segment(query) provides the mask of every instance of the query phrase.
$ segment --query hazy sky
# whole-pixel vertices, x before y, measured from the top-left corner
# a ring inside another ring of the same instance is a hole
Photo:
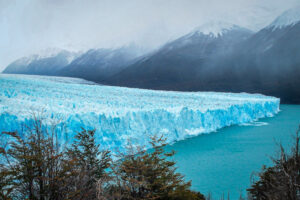
[[[18,58],[35,53],[47,48],[59,48],[76,51],[91,48],[99,48],[116,47],[132,43],[148,48],[154,48],[170,40],[189,32],[194,28],[210,20],[224,20],[256,31],[267,25],[285,10],[300,4],[300,0],[0,0],[0,71],[2,71],[9,63]]]

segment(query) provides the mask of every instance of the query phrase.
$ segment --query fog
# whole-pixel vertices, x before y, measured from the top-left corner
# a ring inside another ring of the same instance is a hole
[[[168,41],[187,33],[196,27],[211,20],[221,20],[233,23],[250,29],[256,31],[271,23],[275,18],[285,10],[300,4],[298,0],[201,0],[107,0],[0,0],[0,72],[11,62],[18,58],[42,51],[48,48],[56,48],[65,49],[73,51],[82,51],[92,48],[114,48],[129,44],[134,44],[142,47],[146,49],[154,49]]]

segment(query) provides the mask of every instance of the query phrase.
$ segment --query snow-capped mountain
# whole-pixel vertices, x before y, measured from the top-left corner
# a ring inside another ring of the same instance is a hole
[[[268,26],[268,28],[272,28],[273,30],[275,29],[279,29],[284,28],[289,26],[293,26],[300,22],[300,6],[286,11],[280,16],[272,23]]]
[[[270,94],[281,98],[283,102],[294,103],[300,103],[300,55],[300,8],[295,8],[285,12],[268,26],[257,33],[250,38],[237,49],[236,56],[238,56],[230,59],[234,61],[236,66],[242,68],[248,75],[252,74],[251,80],[247,81],[253,83],[253,79],[257,83],[250,86],[258,92],[262,91],[266,94]]]
[[[277,18],[268,26],[257,32],[247,39],[235,46],[231,53],[212,65],[210,69],[198,76],[197,79],[203,82],[196,81],[188,86],[194,90],[202,90],[204,89],[218,91],[225,91],[248,92],[260,93],[280,97],[283,103],[300,103],[300,58],[299,54],[300,50],[300,19],[299,12],[300,8],[295,8],[285,12]]]
[[[60,75],[66,76],[77,77],[98,82],[104,81],[108,77],[114,74],[119,72],[132,63],[137,57],[141,55],[142,51],[137,47],[133,45],[129,45],[131,46],[127,46],[115,49],[92,49],[83,54],[74,60],[66,67],[60,71]]]
[[[11,73],[39,74],[78,77],[97,82],[114,85],[153,89],[192,91],[252,92],[280,97],[282,103],[300,103],[300,55],[300,6],[287,11],[275,19],[272,23],[256,33],[233,24],[215,21],[201,25],[189,33],[177,39],[166,44],[157,50],[147,54],[134,46],[129,46],[116,49],[92,49],[79,56],[66,52],[57,54],[52,53],[52,57],[47,56],[37,55],[18,60],[11,64],[4,72]]]
[[[6,68],[2,73],[28,74],[43,75],[52,75],[61,76],[78,77],[97,82],[103,82],[106,78],[119,72],[129,65],[133,63],[145,50],[133,45],[129,45],[120,48],[112,49],[91,49],[84,53],[76,53],[65,51],[66,50],[49,49],[42,51],[38,54],[16,60],[8,66]]]
[[[242,28],[234,24],[222,21],[212,21],[207,23],[206,23],[194,29],[191,33],[191,34],[195,34],[196,33],[201,34],[208,35],[212,37],[217,37],[221,36],[226,33],[233,30],[238,30],[238,31]]]
[[[300,58],[299,54],[300,50],[300,16],[299,7],[285,12],[275,20],[268,26],[254,34],[248,30],[228,23],[218,22],[203,25],[197,28],[190,33],[178,39],[167,44],[151,56],[140,60],[111,78],[111,84],[154,89],[178,90],[187,91],[213,91],[236,92],[247,92],[260,93],[280,97],[283,103],[300,103]]]
[[[33,55],[19,59],[7,66],[3,73],[27,74],[48,75],[55,75],[63,68],[68,65],[77,57],[78,57],[79,53],[70,52],[65,50],[52,49],[48,49],[43,51],[42,51],[38,54]]]
[[[300,7],[298,7],[285,12],[274,20],[271,24],[259,31],[246,41],[246,43],[242,43],[243,49],[247,49],[245,54],[251,54],[264,57],[268,54],[272,54],[272,56],[275,60],[278,58],[283,58],[286,56],[293,56],[295,52],[299,52],[300,46]],[[298,58],[296,57],[291,57],[291,60]],[[279,53],[278,55],[275,53]],[[277,51],[279,52],[272,52]]]
[[[227,23],[221,22],[213,22],[210,24],[205,24],[195,29],[186,35],[168,43],[150,56],[142,59],[125,69],[120,73],[111,78],[111,84],[123,85],[125,86],[160,89],[179,89],[178,86],[183,82],[189,81],[195,78],[195,76],[205,70],[222,57],[226,56],[233,50],[235,45],[247,39],[252,35],[251,31],[241,27]]]

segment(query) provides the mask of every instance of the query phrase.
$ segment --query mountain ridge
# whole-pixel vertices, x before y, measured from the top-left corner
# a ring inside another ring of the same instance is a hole
[[[145,53],[129,46],[115,49],[92,49],[79,55],[68,64],[64,65],[56,71],[55,75],[82,78],[103,84],[130,87],[163,90],[190,91],[244,92],[259,93],[280,97],[283,103],[300,103],[300,79],[300,56],[296,53],[300,51],[300,14],[296,13],[297,8],[285,12],[264,28],[257,32],[253,32],[245,28],[229,23],[215,21],[201,25],[190,32],[174,40],[167,43],[154,51]],[[30,62],[24,58],[23,63]]]
[[[268,27],[269,28],[273,28],[273,30],[278,28],[280,29],[289,26],[293,26],[298,23],[300,22],[300,6],[293,8],[286,11],[276,18]]]

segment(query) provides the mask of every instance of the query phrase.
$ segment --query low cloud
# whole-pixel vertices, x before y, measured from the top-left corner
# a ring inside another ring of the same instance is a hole
[[[92,48],[102,48],[116,47],[132,43],[142,46],[142,47],[152,49],[168,41],[187,33],[195,27],[211,20],[220,19],[237,24],[256,31],[270,23],[277,16],[285,10],[300,4],[298,0],[209,0],[149,0],[147,1],[135,0],[22,0],[0,0],[0,72],[11,62],[17,58],[38,52],[46,48],[60,48],[77,51]]]

